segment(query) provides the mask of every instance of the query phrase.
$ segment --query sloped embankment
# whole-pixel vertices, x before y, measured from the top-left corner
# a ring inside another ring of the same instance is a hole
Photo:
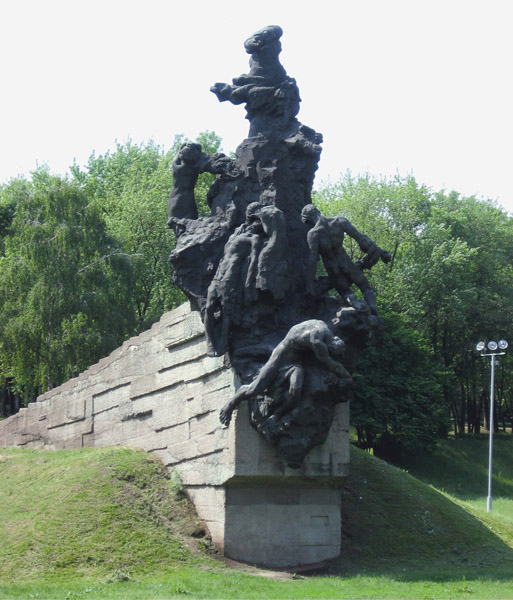
[[[114,573],[146,573],[161,570],[167,566],[197,562],[196,542],[205,536],[205,531],[196,516],[191,504],[182,492],[178,483],[171,480],[160,462],[143,452],[120,448],[88,449],[73,451],[52,451],[7,449],[0,449],[0,522],[0,580],[19,579],[63,574],[103,576]],[[203,560],[209,560],[207,554],[199,552]]]
[[[173,481],[160,463],[144,452],[120,448],[61,451],[0,449],[0,581],[82,576],[92,578],[128,574],[132,577],[147,574],[158,577],[178,567],[223,566],[208,553],[209,543],[202,525],[177,482]],[[405,472],[354,448],[350,476],[342,492],[343,541],[341,557],[327,570],[330,575],[388,575],[403,581],[426,579],[454,580],[482,578],[510,579],[513,549],[478,519],[451,499]],[[501,527],[510,528],[502,538],[513,540],[513,525],[502,522]]]
[[[512,539],[513,528],[503,522],[501,537],[451,498],[404,471],[353,447],[351,455],[351,474],[342,493],[343,540],[341,556],[334,571],[341,574],[370,573],[384,573],[406,579],[423,575],[436,578],[489,577],[510,577],[513,560],[513,548],[502,540]]]

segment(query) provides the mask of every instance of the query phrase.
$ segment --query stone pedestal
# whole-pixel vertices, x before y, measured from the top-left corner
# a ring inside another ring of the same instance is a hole
[[[299,479],[280,482],[276,481],[230,482],[225,486],[225,513],[224,548],[225,555],[241,561],[275,567],[285,567],[312,564],[336,557],[340,554],[341,530],[340,507],[340,491]]]
[[[273,567],[285,567],[311,564],[337,557],[340,552],[341,528],[340,503],[340,488],[348,474],[349,455],[348,405],[338,405],[332,429],[325,443],[310,453],[301,469],[290,469],[274,447],[268,444],[250,425],[246,404],[241,404],[228,430],[224,430],[228,436],[226,449],[206,460],[201,485],[194,484],[187,469],[176,468],[181,472],[184,483],[200,515],[208,525],[214,542],[228,557],[249,563]]]

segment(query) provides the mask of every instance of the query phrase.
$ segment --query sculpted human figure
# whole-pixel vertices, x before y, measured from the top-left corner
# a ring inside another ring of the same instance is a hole
[[[347,382],[351,382],[351,376],[340,361],[345,349],[345,343],[340,338],[336,337],[324,321],[312,319],[293,326],[282,341],[275,348],[270,357],[251,384],[242,386],[220,412],[220,422],[229,425],[233,411],[242,401],[247,400],[251,397],[281,385],[284,381],[288,381],[288,399],[274,410],[274,416],[285,414],[297,401],[303,388],[305,373],[303,361],[311,362],[312,356],[322,365],[339,378]]]
[[[288,286],[287,272],[288,264],[286,258],[288,247],[288,242],[286,228],[285,216],[283,212],[274,206],[268,205],[261,208],[259,215],[264,233],[268,238],[260,254],[258,262],[258,270],[256,282],[256,288],[263,290],[269,290],[275,299],[283,299]]]
[[[173,281],[187,294],[193,310],[200,311],[206,331],[208,355],[213,356],[228,354],[230,365],[243,385],[231,399],[225,398],[220,418],[227,425],[239,403],[247,399],[250,423],[264,439],[275,446],[289,466],[297,468],[311,449],[325,442],[335,415],[335,404],[349,400],[350,374],[359,356],[379,336],[385,323],[377,314],[376,299],[364,271],[390,256],[343,218],[326,219],[313,207],[302,208],[311,201],[314,178],[321,153],[322,135],[297,120],[301,100],[297,84],[280,63],[282,28],[271,25],[250,36],[244,44],[250,64],[244,73],[225,83],[216,83],[210,88],[219,101],[244,106],[249,122],[249,134],[237,148],[233,158],[207,156],[198,145],[188,143],[180,150],[173,166],[174,178],[169,205],[169,224],[175,231],[176,242],[170,257],[173,264]],[[216,175],[205,197],[211,214],[199,217],[193,191],[201,173],[207,171]],[[362,248],[361,260],[353,262],[342,246],[347,233]],[[320,257],[325,264],[329,277],[315,277]],[[328,294],[335,287],[343,298]]]
[[[201,144],[186,141],[180,148],[172,164],[173,174],[173,183],[168,204],[168,227],[172,227],[177,236],[181,231],[179,220],[184,219],[198,219],[198,211],[194,194],[194,189],[200,174],[206,172],[217,174],[230,169],[233,161],[228,157],[220,153],[209,155],[202,152]]]
[[[250,136],[254,136],[263,131],[269,123],[265,119],[277,120],[282,124],[287,123],[298,114],[300,101],[299,92],[295,80],[287,76],[286,71],[278,60],[281,49],[280,38],[284,31],[278,26],[268,26],[257,32],[247,39],[244,45],[247,52],[251,55],[250,62],[250,72],[233,79],[233,84],[215,83],[210,89],[221,102],[228,101],[236,105],[246,103],[247,117],[250,121]]]
[[[261,207],[258,203],[251,203],[246,209],[246,222],[237,229],[229,238],[224,248],[224,253],[213,279],[208,289],[204,320],[207,339],[207,355],[212,356],[220,356],[228,350],[228,340],[231,324],[244,303],[244,291],[253,289],[253,283],[256,279],[258,259],[263,242],[263,232],[258,214]],[[221,334],[216,336],[216,326],[221,321]]]
[[[307,271],[307,293],[312,293],[318,259],[321,257],[327,272],[331,284],[346,301],[357,310],[363,309],[350,287],[353,283],[357,285],[363,294],[366,303],[372,314],[378,315],[375,294],[362,271],[363,264],[354,264],[342,245],[346,234],[353,238],[358,244],[362,251],[367,253],[371,258],[368,264],[372,262],[371,267],[380,258],[385,262],[389,262],[390,254],[380,248],[367,236],[357,230],[348,220],[341,216],[330,218],[323,216],[315,205],[309,204],[302,209],[301,217],[303,222],[310,228],[307,235],[307,239],[310,251],[310,256]]]

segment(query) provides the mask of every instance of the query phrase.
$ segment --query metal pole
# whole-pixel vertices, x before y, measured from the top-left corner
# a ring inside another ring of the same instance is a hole
[[[491,378],[490,401],[489,433],[489,462],[488,485],[487,512],[492,512],[492,466],[493,444],[494,420],[494,390],[495,368],[495,355],[491,354]]]

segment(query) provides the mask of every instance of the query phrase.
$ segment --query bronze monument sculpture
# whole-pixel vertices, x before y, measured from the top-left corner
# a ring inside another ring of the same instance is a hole
[[[176,246],[171,255],[175,281],[191,300],[191,306],[202,313],[210,356],[227,355],[242,385],[221,410],[220,421],[228,426],[233,412],[241,401],[248,401],[251,424],[280,451],[290,468],[299,468],[310,450],[325,441],[332,422],[335,404],[348,401],[351,375],[358,354],[373,341],[382,327],[374,292],[363,272],[381,260],[388,262],[391,256],[342,217],[325,218],[311,202],[312,185],[321,152],[322,135],[297,121],[301,97],[294,78],[289,77],[279,60],[282,29],[271,25],[252,35],[244,44],[250,58],[250,72],[234,78],[232,84],[216,83],[210,88],[219,100],[244,105],[250,125],[248,137],[238,146],[234,160],[222,154],[207,156],[196,143],[183,145],[173,165],[174,182],[168,207],[168,224],[176,235]],[[216,175],[207,197],[212,215],[198,218],[193,189],[199,174],[206,171]],[[355,264],[342,247],[345,234],[355,239],[365,256]],[[315,277],[319,257],[325,265],[327,277]],[[352,288],[354,283],[364,297],[358,300]],[[336,290],[341,298],[329,296],[330,289]]]

